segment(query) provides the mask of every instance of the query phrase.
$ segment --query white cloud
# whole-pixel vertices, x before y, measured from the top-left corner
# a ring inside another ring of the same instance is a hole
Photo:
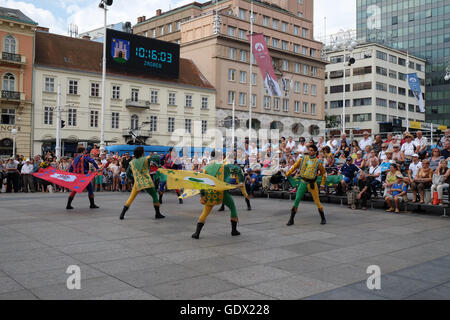
[[[324,17],[326,17],[326,31],[327,37],[332,34],[337,32],[341,29],[347,30],[356,28],[356,0],[316,0],[314,3],[314,26],[315,32],[314,32],[316,39],[322,40],[325,34],[325,30]]]
[[[55,15],[49,10],[37,7],[33,4],[21,1],[11,0],[0,0],[0,6],[6,7],[19,10],[27,16],[39,24],[40,26],[49,27],[51,32],[58,33],[66,33],[65,28],[66,30],[64,18],[59,17],[55,17]]]

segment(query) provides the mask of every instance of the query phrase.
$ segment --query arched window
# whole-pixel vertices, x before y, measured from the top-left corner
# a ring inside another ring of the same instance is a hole
[[[15,54],[16,52],[16,41],[15,37],[9,35],[4,38],[4,43],[3,52],[5,52]]]
[[[15,79],[14,75],[10,73],[6,73],[3,77],[3,90],[6,91],[15,91]]]
[[[311,125],[309,129],[309,133],[313,136],[316,136],[320,134],[320,128],[316,125]]]
[[[134,113],[131,117],[131,129],[134,130],[138,130],[139,122],[139,117],[135,114]]]
[[[232,118],[233,117],[229,116],[224,119],[224,125],[227,129],[231,129],[232,127]],[[235,117],[235,129],[239,128],[240,126],[240,121],[239,119]]]
[[[284,130],[284,125],[279,121],[274,121],[270,123],[270,128],[271,130],[275,130],[279,129],[277,130],[282,131]]]
[[[304,130],[304,126],[300,123],[297,123],[292,126],[292,131],[294,134],[299,135],[303,134]]]
[[[261,122],[257,119],[252,119],[252,129],[259,130],[261,127]],[[249,120],[247,120],[246,122],[246,126],[248,129],[249,125]]]

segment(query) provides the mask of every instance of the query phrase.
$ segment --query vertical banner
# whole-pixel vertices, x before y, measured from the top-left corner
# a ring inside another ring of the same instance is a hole
[[[282,96],[282,93],[273,69],[272,62],[263,34],[253,34],[248,36],[250,40],[251,36],[253,39],[253,45],[252,52],[259,67],[266,87],[270,96]]]
[[[417,100],[419,104],[420,112],[425,112],[425,108],[424,101],[420,85],[420,82],[418,78],[416,73],[412,73],[408,75],[409,83],[411,90]]]

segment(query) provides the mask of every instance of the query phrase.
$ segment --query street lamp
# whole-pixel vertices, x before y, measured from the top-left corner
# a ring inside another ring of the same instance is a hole
[[[101,118],[100,153],[104,153],[105,147],[104,127],[105,125],[105,100],[106,90],[105,86],[106,70],[106,40],[107,18],[107,7],[112,5],[113,0],[101,0],[99,7],[104,10],[104,32],[103,47],[102,70],[102,101]]]
[[[447,67],[446,70],[446,74],[444,78],[445,81],[449,81],[450,79],[450,67]]]
[[[17,129],[15,128],[14,127],[11,131],[11,133],[13,137],[13,144],[12,157],[15,157],[15,151],[16,139]]]
[[[332,51],[336,51],[343,50],[344,52],[343,57],[344,55],[343,70],[343,109],[341,123],[342,121],[342,132],[345,133],[345,110],[346,106],[345,97],[346,92],[345,88],[346,72],[345,66],[350,66],[355,63],[355,59],[352,57],[350,57],[348,63],[346,60],[346,55],[347,51],[351,53],[358,45],[358,42],[354,38],[351,31],[345,31],[341,30],[333,39]]]

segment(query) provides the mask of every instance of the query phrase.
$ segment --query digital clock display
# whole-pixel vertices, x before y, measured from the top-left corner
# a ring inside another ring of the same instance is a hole
[[[177,44],[131,34],[108,29],[107,32],[107,67],[113,69],[120,71],[130,72],[138,74],[151,74],[173,78],[178,78],[179,74],[179,66],[180,46]]]

